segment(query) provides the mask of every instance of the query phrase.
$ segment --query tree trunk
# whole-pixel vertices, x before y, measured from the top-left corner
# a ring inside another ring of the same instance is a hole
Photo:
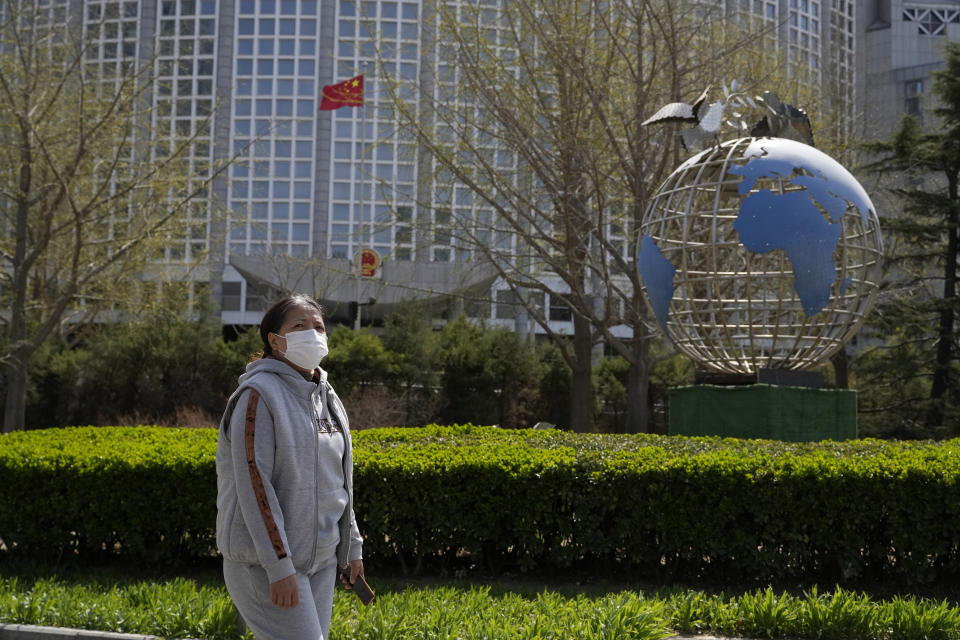
[[[592,358],[592,334],[590,322],[576,313],[573,318],[574,330],[574,352],[570,396],[570,428],[577,432],[594,432],[593,415]]]
[[[630,360],[630,367],[628,373],[627,400],[627,413],[625,429],[627,433],[649,433],[651,429],[651,423],[649,405],[649,381],[650,377],[649,334],[647,329],[643,322],[639,321],[634,325],[634,339],[632,345],[633,356]]]
[[[834,370],[835,384],[836,389],[849,389],[848,359],[845,347],[839,350],[830,360]]]
[[[5,398],[3,432],[7,433],[25,428],[25,406],[27,386],[27,371],[26,364],[20,362],[20,356],[19,352],[11,356],[10,361],[7,366],[7,390]]]

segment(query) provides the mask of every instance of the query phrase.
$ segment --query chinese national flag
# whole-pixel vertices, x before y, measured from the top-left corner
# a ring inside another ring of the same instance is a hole
[[[362,106],[363,102],[363,74],[337,84],[329,85],[325,85],[322,90],[322,99],[319,110],[334,110],[344,107],[351,107]]]

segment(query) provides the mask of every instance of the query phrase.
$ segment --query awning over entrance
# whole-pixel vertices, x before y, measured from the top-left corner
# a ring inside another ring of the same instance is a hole
[[[375,277],[362,277],[350,261],[342,259],[299,259],[288,256],[230,256],[228,262],[246,281],[264,293],[268,300],[289,293],[308,293],[323,303],[327,317],[347,319],[351,302],[364,304],[364,319],[382,319],[400,302],[415,301],[435,309],[448,308],[453,316],[470,301],[489,301],[489,290],[497,276],[493,266],[474,263],[436,263],[384,261]]]

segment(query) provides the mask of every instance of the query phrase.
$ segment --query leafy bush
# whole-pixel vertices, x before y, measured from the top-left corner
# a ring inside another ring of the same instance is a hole
[[[211,554],[214,543],[213,530],[216,507],[215,447],[217,431],[210,429],[180,429],[137,427],[82,427],[10,433],[0,437],[0,537],[8,548],[48,561],[75,555],[83,559],[115,555],[155,564]]]
[[[117,324],[97,326],[82,337],[80,344],[70,348],[64,343],[49,341],[31,369],[31,390],[28,396],[27,423],[38,428],[74,424],[116,424],[121,421],[169,422],[179,413],[192,409],[207,416],[205,427],[215,424],[251,353],[259,348],[260,340],[255,331],[242,335],[237,341],[225,342],[220,322],[206,317],[190,321],[174,311],[157,310],[145,318]]]
[[[399,562],[412,572],[424,566],[529,570],[604,566],[608,571],[629,570],[661,579],[834,580],[865,578],[921,583],[960,573],[960,552],[954,540],[960,525],[958,439],[940,443],[866,441],[802,444],[755,440],[575,434],[563,431],[508,430],[469,426],[404,429],[376,429],[355,433],[357,515],[366,538],[365,555],[375,563]],[[0,539],[13,549],[40,556],[117,554],[151,563],[212,553],[215,512],[215,431],[142,428],[75,428],[8,434],[0,439]]]

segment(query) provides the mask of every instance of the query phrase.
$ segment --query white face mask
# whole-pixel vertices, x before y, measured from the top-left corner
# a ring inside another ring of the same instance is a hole
[[[303,369],[311,371],[317,368],[322,360],[328,354],[327,335],[313,329],[288,332],[285,337],[286,341],[286,352],[279,353],[293,364]]]

